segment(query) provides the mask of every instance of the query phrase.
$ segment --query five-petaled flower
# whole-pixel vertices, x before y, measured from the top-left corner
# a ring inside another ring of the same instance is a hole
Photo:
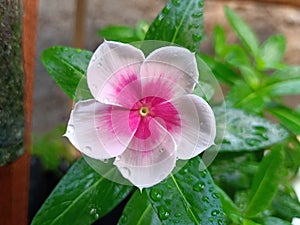
[[[69,128],[65,134],[74,146],[84,154],[92,158],[102,160],[114,158],[114,165],[118,168],[122,175],[134,185],[140,188],[153,186],[167,177],[175,167],[176,159],[189,159],[196,156],[214,143],[216,132],[215,118],[211,108],[205,100],[198,96],[191,94],[197,82],[199,75],[195,55],[185,48],[172,46],[158,48],[145,57],[142,51],[130,45],[116,42],[105,41],[94,53],[87,69],[87,82],[94,99],[76,102],[68,124]]]

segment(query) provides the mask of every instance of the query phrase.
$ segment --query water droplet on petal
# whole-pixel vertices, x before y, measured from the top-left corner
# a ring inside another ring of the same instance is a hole
[[[71,134],[74,133],[75,127],[74,129],[74,125],[68,125],[67,129],[67,133]]]
[[[109,159],[102,159],[101,161],[104,163],[108,163],[109,161]]]
[[[93,84],[92,87],[94,90],[97,90],[98,88],[99,87],[95,84]]]
[[[161,220],[165,220],[170,216],[170,212],[169,211],[166,207],[162,206],[160,208],[159,206],[158,213]]]
[[[164,148],[160,148],[159,151],[161,153],[163,153],[165,149]]]
[[[89,152],[93,151],[91,150],[93,149],[89,146],[85,146],[83,150]]]
[[[102,67],[102,63],[100,61],[97,65],[97,68],[101,68]]]
[[[121,158],[121,156],[117,156],[115,159],[115,161],[119,161]]]
[[[122,174],[125,178],[129,177],[131,174],[131,172],[129,168],[125,167],[121,167],[120,170]]]

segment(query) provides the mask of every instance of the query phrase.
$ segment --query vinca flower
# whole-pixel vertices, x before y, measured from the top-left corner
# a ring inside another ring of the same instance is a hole
[[[87,80],[89,88],[94,99],[80,101],[76,103],[71,113],[67,131],[65,135],[78,150],[89,157],[103,161],[113,158],[113,163],[118,169],[123,177],[139,188],[150,187],[160,182],[168,176],[175,167],[177,159],[187,160],[196,156],[214,143],[216,132],[215,118],[211,108],[205,100],[198,96],[191,94],[198,80],[199,75],[195,55],[185,48],[172,46],[158,48],[145,57],[142,51],[130,45],[117,42],[105,41],[94,53],[87,69]]]

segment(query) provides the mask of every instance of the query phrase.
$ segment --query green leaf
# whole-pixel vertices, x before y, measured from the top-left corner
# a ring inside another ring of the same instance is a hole
[[[227,7],[225,7],[225,14],[229,23],[239,38],[247,48],[252,54],[255,58],[258,54],[259,50],[259,43],[258,39],[255,34],[252,30],[234,11]]]
[[[284,126],[296,135],[299,135],[300,133],[300,113],[297,112],[287,107],[283,106],[271,106],[267,108],[268,112],[270,113],[278,119],[283,126]]]
[[[211,69],[213,73],[219,81],[226,83],[230,85],[233,85],[236,81],[240,79],[240,76],[226,64],[221,63],[210,57],[206,55],[200,54],[196,54],[196,59],[198,60],[199,58],[203,60]]]
[[[251,220],[247,219],[243,219],[243,221],[242,225],[262,225],[260,224],[259,224]]]
[[[237,45],[229,45],[224,48],[224,58],[227,63],[231,65],[236,67],[245,66],[250,66],[250,60],[247,55],[245,51],[241,46]]]
[[[260,76],[257,71],[252,68],[253,67],[244,66],[240,66],[239,68],[241,72],[241,73],[244,78],[246,82],[249,86],[250,87],[255,90],[256,89],[260,86]]]
[[[263,225],[290,225],[292,224],[288,222],[278,218],[274,217],[267,217],[263,219]]]
[[[224,58],[224,50],[226,42],[226,35],[225,30],[220,26],[218,25],[214,27],[213,34],[213,38],[214,50],[216,55],[221,57]]]
[[[290,220],[294,217],[296,217],[300,218],[300,203],[296,194],[294,193],[296,192],[290,192],[286,190],[279,190],[274,199],[272,203],[272,207],[274,211],[275,209],[276,214],[282,218],[289,220]]]
[[[225,132],[223,137],[221,146],[220,147],[220,151],[226,151],[230,152],[239,151],[251,151],[260,150],[273,145],[280,142],[289,136],[288,135],[287,131],[281,127],[261,117],[255,116],[247,113],[241,110],[232,108],[226,108],[226,124],[220,125],[218,126],[223,126],[218,128],[219,132]],[[219,120],[222,121],[224,116],[222,108],[218,107],[213,108],[217,121],[217,125]]]
[[[198,52],[199,48],[199,44],[203,37],[203,8],[204,0],[192,0],[186,1],[174,0],[170,0],[163,9],[150,26],[145,39],[148,40],[157,40],[169,42],[173,44],[177,44],[187,48],[193,51]]]
[[[142,41],[144,38],[149,26],[145,21],[140,21],[135,28],[128,26],[107,26],[99,30],[98,33],[100,36],[108,40],[117,41],[125,43],[135,42],[138,41]]]
[[[227,218],[229,219],[233,222],[237,224],[239,224],[242,219],[242,215],[239,209],[226,193],[220,188],[216,186],[215,188],[216,188],[218,195],[220,198],[222,205],[223,210]]]
[[[263,159],[259,167],[257,172],[254,177],[251,189],[249,202],[245,211],[245,215],[248,217],[254,217],[261,212],[267,208],[272,201],[278,189],[278,185],[280,184],[282,177],[282,173],[284,161],[284,154],[281,146],[276,146],[278,147],[272,149]]]
[[[300,94],[300,66],[292,66],[285,68],[276,72],[266,80],[266,85],[265,83],[264,87],[271,96],[278,96],[293,95]]]
[[[67,47],[59,46],[55,46],[47,49],[42,53],[42,62],[48,72],[54,80],[68,96],[74,100],[78,99],[78,92],[85,96],[87,99],[90,95],[87,85],[85,73],[91,57],[93,53],[88,51]]]
[[[219,225],[224,223],[223,213],[221,207],[221,203],[215,189],[212,178],[207,170],[199,170],[204,167],[199,157],[195,157],[187,162],[187,163],[179,172],[174,175],[172,175],[166,180],[152,188],[146,189],[147,193],[156,213],[157,213],[162,223],[167,225],[178,224],[183,224],[188,225],[193,224],[201,224],[210,225],[214,224]]]
[[[32,134],[32,142],[31,155],[39,157],[39,159],[41,159],[43,166],[46,170],[58,170],[60,164],[62,159],[69,160],[67,161],[71,162],[73,158],[71,152],[66,150],[66,145],[65,140],[62,136],[66,129],[65,124],[64,126],[60,126],[44,134]]]
[[[134,189],[130,186],[121,185],[110,181],[102,177],[87,164],[83,158],[81,158],[75,163],[55,188],[36,215],[31,225],[61,225],[70,224],[71,220],[73,225],[86,225],[91,224],[98,219],[102,217],[112,210],[117,205]]]
[[[160,219],[154,210],[151,203],[148,199],[148,197],[145,191],[141,192],[139,191],[135,191],[135,192],[128,202],[125,207],[122,215],[117,225],[161,225]]]
[[[286,43],[285,37],[282,35],[275,35],[270,37],[265,41],[260,49],[260,52],[259,57],[257,61],[258,65],[259,68],[266,69],[279,69],[283,67],[283,65],[282,61],[285,53]]]

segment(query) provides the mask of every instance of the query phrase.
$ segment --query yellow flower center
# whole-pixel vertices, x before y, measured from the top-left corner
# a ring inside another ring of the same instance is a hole
[[[140,115],[144,117],[148,115],[149,113],[149,108],[144,106],[142,107],[141,107],[139,111]]]

